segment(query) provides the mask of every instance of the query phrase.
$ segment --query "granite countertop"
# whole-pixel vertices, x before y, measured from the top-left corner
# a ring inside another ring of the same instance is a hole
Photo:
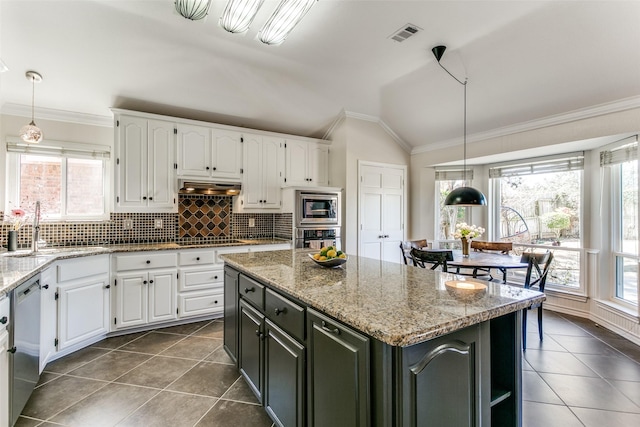
[[[518,287],[482,281],[487,287],[486,293],[479,300],[462,299],[452,296],[445,285],[446,281],[459,280],[474,281],[468,278],[405,265],[353,256],[341,267],[332,269],[321,267],[308,257],[309,250],[286,250],[240,254],[227,254],[222,256],[226,263],[328,315],[380,341],[395,346],[406,346],[414,344],[528,307],[535,303],[544,301],[544,294]]]
[[[171,250],[180,250],[236,246],[259,245],[291,243],[289,240],[273,239],[239,239],[231,242],[208,244],[197,244],[181,245],[173,243],[110,245],[102,246],[55,247],[45,248],[34,254],[29,250],[21,250],[13,252],[0,251],[0,299],[6,294],[21,283],[39,273],[56,260],[103,254],[127,252]]]

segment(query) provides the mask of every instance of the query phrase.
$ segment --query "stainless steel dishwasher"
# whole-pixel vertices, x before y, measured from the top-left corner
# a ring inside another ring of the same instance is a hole
[[[10,425],[13,426],[23,409],[39,379],[40,327],[40,277],[38,274],[13,290],[11,301],[11,311],[13,318],[9,328],[10,367]]]

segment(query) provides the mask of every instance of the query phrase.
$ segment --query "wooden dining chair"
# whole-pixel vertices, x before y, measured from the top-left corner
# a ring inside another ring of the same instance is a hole
[[[521,257],[521,262],[528,264],[524,285],[524,289],[533,289],[544,293],[547,278],[549,274],[550,267],[553,259],[553,253],[549,251],[542,253],[524,252]],[[543,312],[542,301],[528,308],[523,310],[522,323],[523,350],[526,350],[527,311],[533,308],[537,308],[538,312],[538,327],[539,337],[542,342],[543,338],[542,317]]]
[[[403,260],[405,265],[408,265],[408,261],[413,262],[411,255],[411,249],[415,248],[416,249],[422,249],[428,246],[428,243],[426,239],[420,239],[422,240],[405,241],[401,241],[400,246],[402,253]]]
[[[471,244],[471,248],[477,251],[483,252],[486,251],[498,252],[504,254],[509,254],[513,249],[513,242],[493,241],[482,241],[472,240]]]
[[[412,248],[410,254],[414,265],[422,268],[426,268],[426,264],[431,264],[430,270],[435,270],[436,268],[441,267],[443,272],[447,272],[447,261],[453,260],[453,255],[451,250],[423,250]]]

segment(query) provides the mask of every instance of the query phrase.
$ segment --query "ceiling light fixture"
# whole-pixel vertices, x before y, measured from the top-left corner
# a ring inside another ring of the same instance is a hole
[[[19,134],[20,138],[25,142],[30,143],[39,143],[43,138],[43,134],[41,130],[36,125],[34,121],[34,103],[35,83],[38,83],[42,81],[42,76],[38,72],[32,71],[26,71],[26,78],[32,82],[32,119],[29,124],[24,126],[20,129]]]
[[[209,9],[211,4],[211,0],[176,0],[175,5],[176,11],[182,16],[187,19],[194,20],[200,20],[205,18],[208,14]]]
[[[318,0],[282,0],[272,15],[259,32],[258,39],[262,42],[268,45],[277,45],[282,43],[293,29],[297,25],[316,2]]]
[[[482,192],[474,188],[463,186],[455,189],[447,196],[444,203],[445,205],[468,206],[484,206],[487,204],[485,196]],[[464,86],[464,117],[463,140],[464,151],[463,158],[464,163],[463,176],[465,183],[467,171],[466,164],[466,147],[467,125],[467,84],[468,80],[465,76],[464,82],[458,79],[443,66],[440,61],[446,49],[446,46],[435,46],[432,51],[439,65],[443,69],[460,84]]]
[[[231,33],[243,33],[248,30],[264,0],[229,0],[227,3],[219,20],[219,24],[222,28]]]

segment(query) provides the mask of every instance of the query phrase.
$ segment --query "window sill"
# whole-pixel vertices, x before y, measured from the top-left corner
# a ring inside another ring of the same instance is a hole
[[[609,300],[595,300],[596,305],[600,308],[616,315],[621,316],[628,320],[636,323],[640,323],[640,314],[637,308],[635,309],[626,306]]]

